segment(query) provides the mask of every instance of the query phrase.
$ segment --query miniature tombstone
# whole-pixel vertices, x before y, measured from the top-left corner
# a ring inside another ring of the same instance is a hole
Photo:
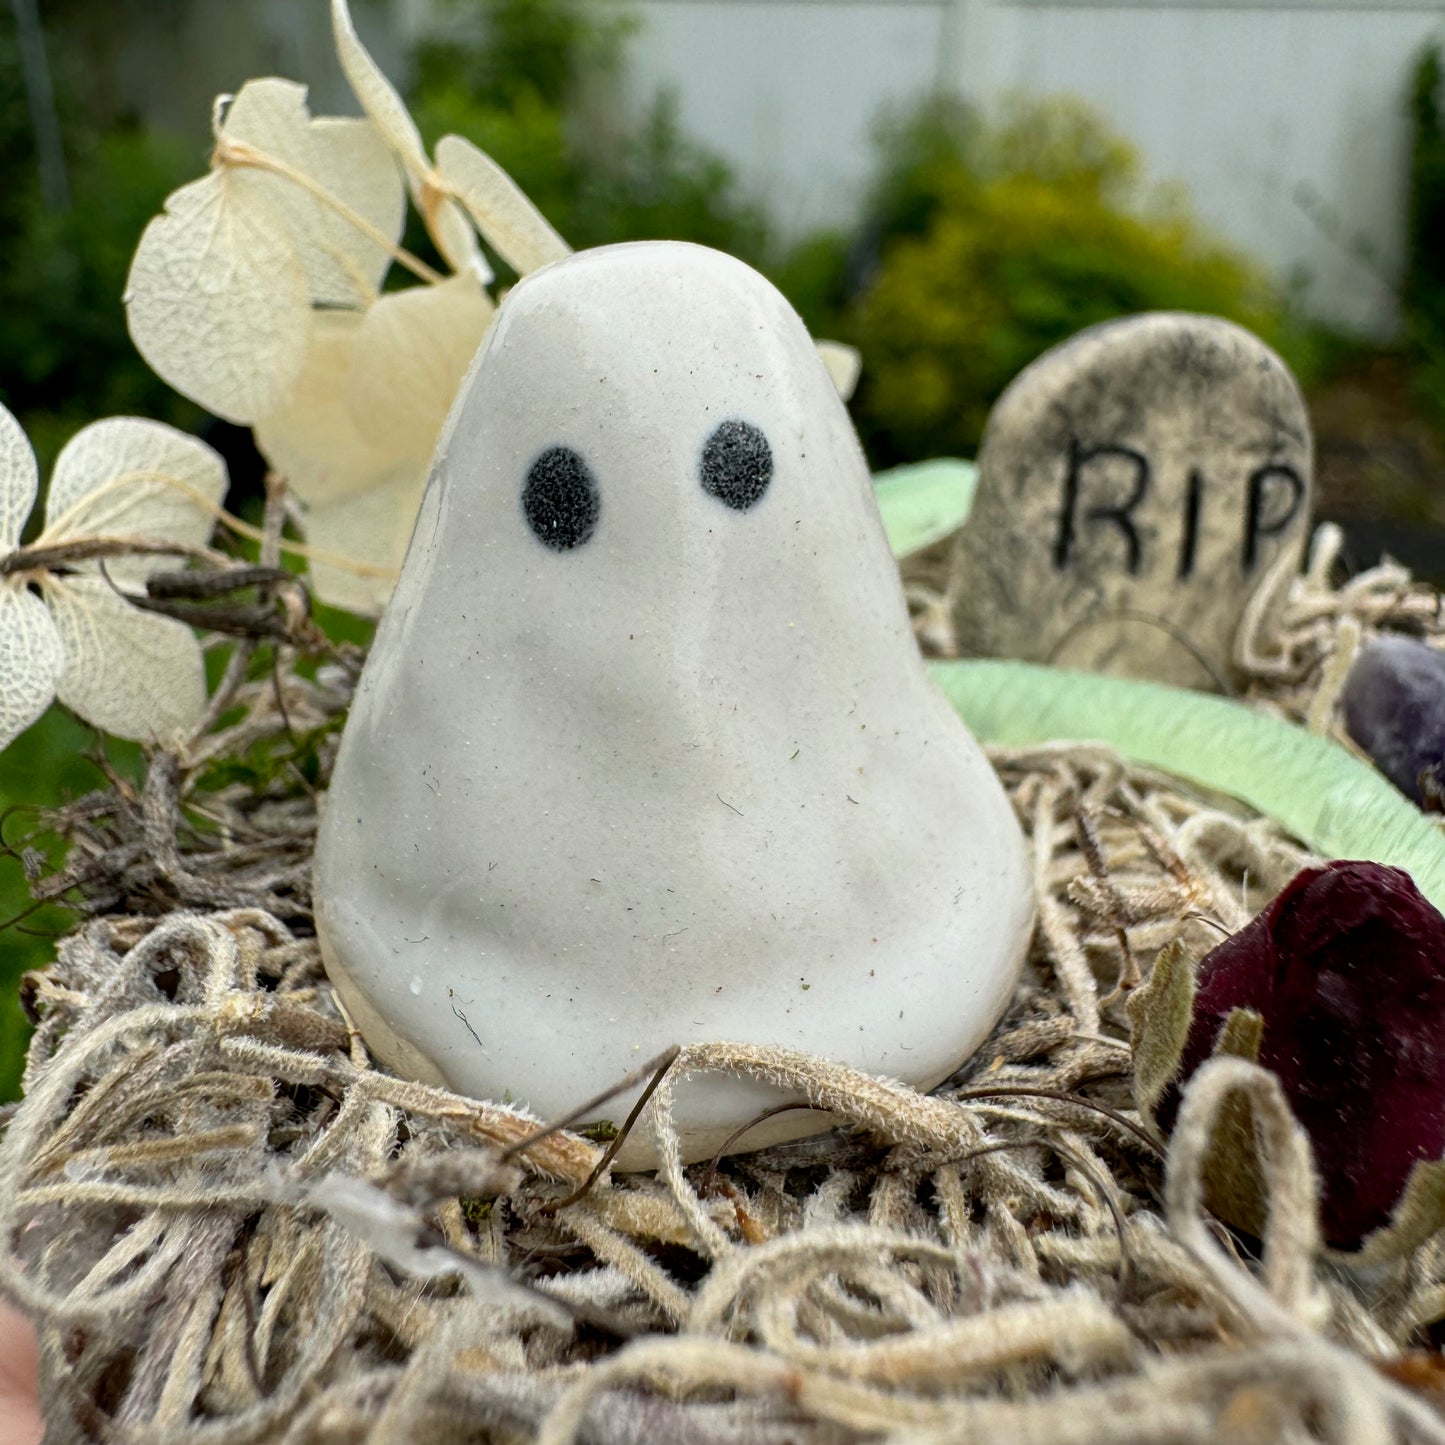
[[[969,524],[960,534],[949,582],[958,642],[965,654],[1021,658],[1202,688],[1218,688],[1232,671],[1234,641],[1252,596],[1266,615],[1281,599],[1306,543],[1312,488],[1312,442],[1305,405],[1293,377],[1278,356],[1250,332],[1216,317],[1157,313],[1094,326],[1047,353],[1014,379],[991,413],[979,455],[979,484]]]
[[[343,738],[318,842],[314,891],[325,962],[369,1045],[392,1068],[482,1099],[518,1101],[546,1119],[573,1109],[673,1042],[731,1040],[801,1049],[926,1088],[948,1076],[982,1041],[1012,994],[1034,914],[1020,831],[995,773],[921,666],[861,452],[842,404],[801,322],[771,285],[739,261],[701,247],[656,241],[587,251],[531,274],[510,293],[453,407],[397,589],[379,629]],[[764,1084],[703,1075],[678,1085],[675,1112],[687,1159],[708,1156],[757,1113],[791,1096]],[[747,1133],[744,1149],[828,1127],[828,1115],[788,1112]],[[624,1168],[652,1163],[651,1135],[641,1130],[621,1157]],[[620,1122],[636,1091],[598,1112]]]

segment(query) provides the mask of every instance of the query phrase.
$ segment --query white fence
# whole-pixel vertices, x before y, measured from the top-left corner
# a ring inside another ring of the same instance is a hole
[[[1445,0],[758,0],[583,0],[587,5],[621,7],[641,20],[629,47],[630,91],[641,102],[663,85],[677,92],[684,128],[731,158],[742,178],[792,233],[852,217],[875,158],[870,136],[881,110],[913,104],[932,87],[944,87],[985,104],[1007,94],[1073,93],[1090,101],[1144,153],[1153,177],[1184,182],[1203,221],[1301,287],[1308,306],[1322,316],[1385,335],[1395,322],[1390,293],[1401,263],[1408,130],[1404,108],[1410,69],[1426,39],[1445,32]],[[325,0],[190,0],[187,5],[86,10],[62,40],[111,57],[110,89],[155,120],[198,133],[211,96],[261,72],[309,79],[318,111],[350,104],[331,51]],[[408,39],[448,16],[431,0],[351,0],[358,24],[388,71],[405,72]]]
[[[1091,102],[1143,152],[1153,177],[1184,182],[1203,221],[1301,288],[1308,308],[1324,317],[1382,335],[1395,324],[1390,291],[1401,266],[1408,129],[1405,108],[1410,70],[1425,41],[1445,32],[1445,4],[1410,0],[924,0],[631,0],[642,22],[631,48],[632,86],[639,97],[661,84],[676,90],[685,127],[724,153],[792,230],[848,218],[873,161],[870,133],[880,109],[913,101],[939,84],[986,104],[1008,93],[1073,93]]]

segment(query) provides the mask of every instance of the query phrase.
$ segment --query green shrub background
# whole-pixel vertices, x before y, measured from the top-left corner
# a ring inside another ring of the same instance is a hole
[[[1080,104],[1058,101],[1018,109],[989,126],[963,111],[936,104],[886,135],[884,149],[897,167],[880,179],[872,223],[882,239],[877,270],[844,315],[844,326],[865,357],[864,382],[854,411],[871,456],[883,465],[945,454],[973,455],[991,404],[1012,378],[1042,352],[1090,324],[1135,311],[1172,309],[1220,314],[1250,327],[1278,346],[1287,332],[1279,302],[1262,273],[1202,232],[1177,196],[1144,188],[1137,154]]]
[[[1445,71],[1439,46],[1430,45],[1422,52],[1413,75],[1409,99],[1411,143],[1407,222],[1407,266],[1400,296],[1407,342],[1415,357],[1414,380],[1420,395],[1445,417]]]

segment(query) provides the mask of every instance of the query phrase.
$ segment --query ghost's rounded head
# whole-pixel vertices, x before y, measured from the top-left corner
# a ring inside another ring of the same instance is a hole
[[[510,292],[460,393],[442,440],[416,543],[425,546],[433,527],[446,531],[450,555],[506,580],[496,589],[483,580],[496,624],[525,633],[583,610],[590,620],[637,615],[651,604],[664,611],[669,632],[748,646],[763,597],[779,612],[805,606],[822,589],[833,607],[847,606],[845,557],[892,574],[867,468],[846,412],[804,326],[780,293],[753,269],[725,254],[685,243],[633,243],[584,252],[529,275]],[[906,610],[893,595],[879,622],[900,640],[907,634]],[[573,662],[582,669],[596,639],[584,630]],[[552,643],[567,648],[566,630],[550,632]]]
[[[395,1066],[479,1097],[513,1097],[546,1117],[564,1113],[669,1044],[724,1039],[805,1051],[928,1086],[950,1073],[982,1039],[1011,993],[1032,913],[1019,831],[996,777],[921,668],[864,461],[845,411],[802,323],[769,282],[736,260],[693,245],[643,242],[580,254],[529,276],[509,294],[452,411],[397,591],[381,625],[343,741],[318,848],[316,907],[328,965],[377,1053]],[[677,1121],[688,1158],[707,1153],[780,1093],[763,1085],[711,1078],[679,1090]],[[819,1128],[817,1116],[782,1115],[743,1146]]]

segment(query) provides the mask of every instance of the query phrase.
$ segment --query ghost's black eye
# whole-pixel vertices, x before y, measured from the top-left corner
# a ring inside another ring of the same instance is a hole
[[[700,473],[703,490],[735,510],[743,511],[755,504],[766,491],[773,475],[773,459],[767,437],[756,427],[739,419],[721,422],[708,439],[701,454]]]
[[[560,551],[570,550],[586,542],[595,530],[600,508],[599,488],[590,469],[578,452],[566,447],[553,447],[542,453],[531,466],[522,495],[522,506],[531,531],[545,546]]]

